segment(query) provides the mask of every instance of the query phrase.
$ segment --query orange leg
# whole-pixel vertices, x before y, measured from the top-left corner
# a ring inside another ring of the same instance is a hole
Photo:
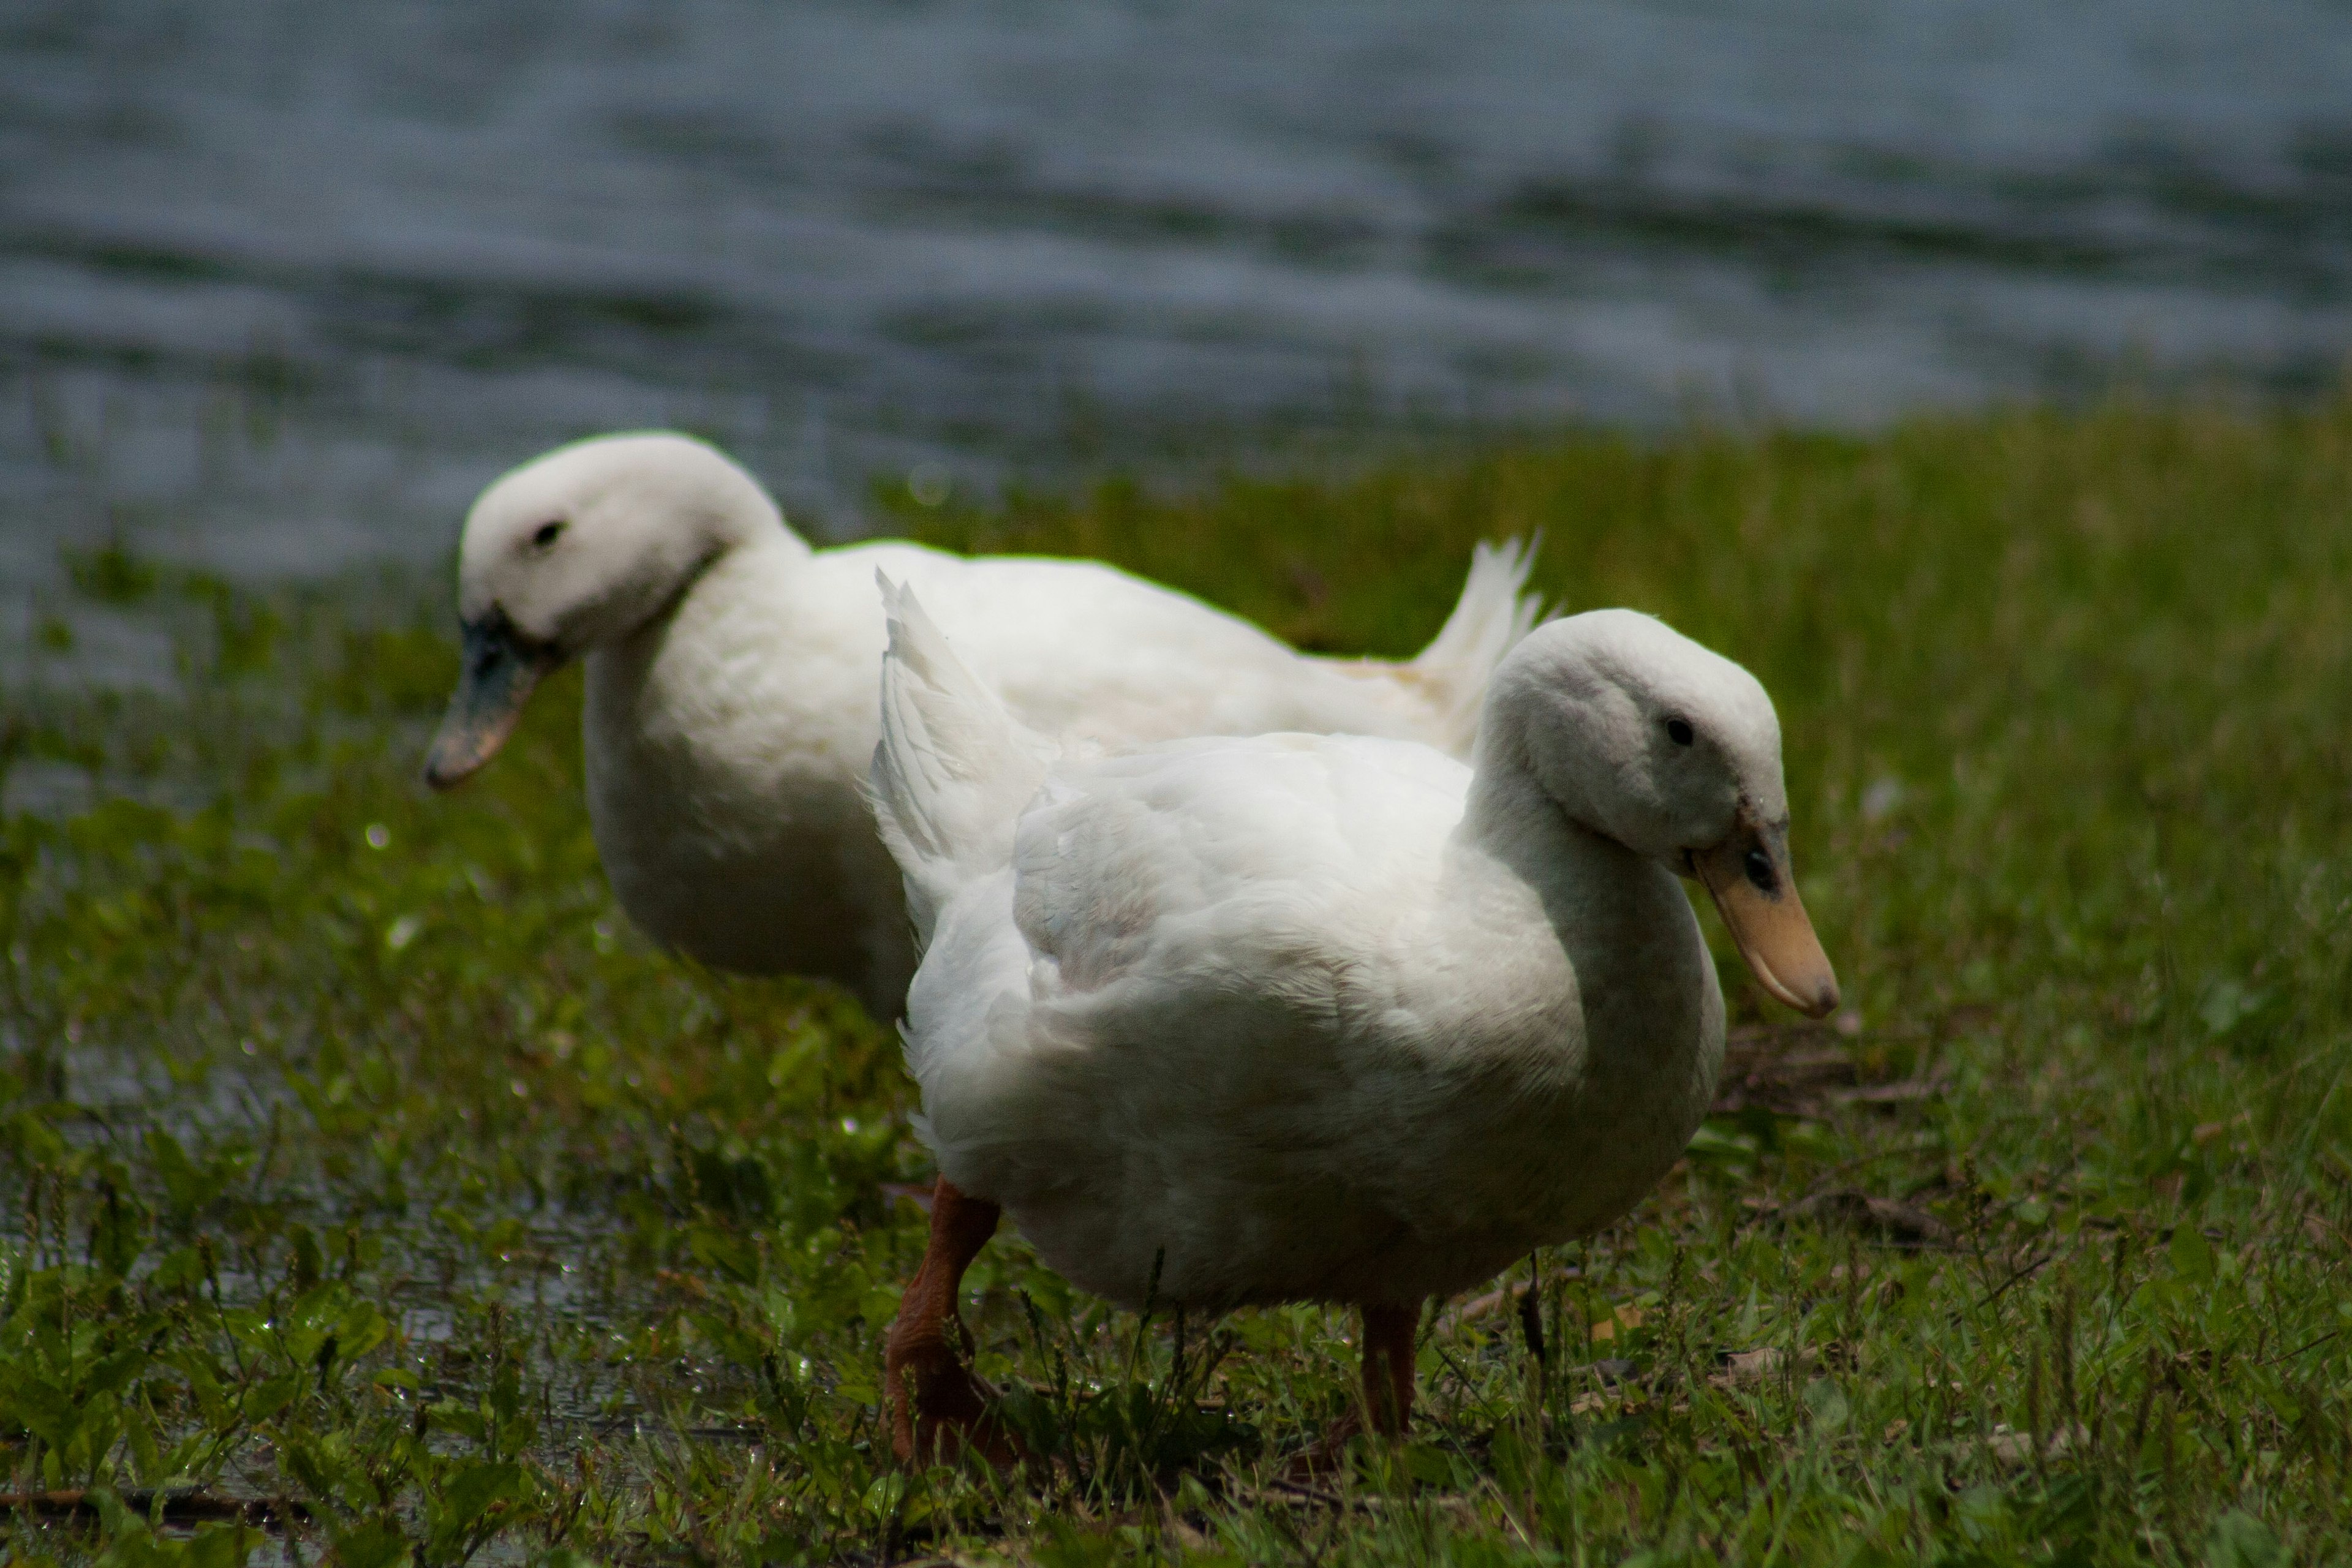
[[[1413,1345],[1422,1309],[1418,1306],[1367,1305],[1362,1307],[1361,1363],[1362,1405],[1340,1417],[1317,1444],[1296,1457],[1287,1468],[1293,1479],[1305,1480],[1328,1476],[1339,1469],[1347,1443],[1367,1429],[1382,1437],[1402,1437],[1408,1428],[1414,1394]]]
[[[1367,1305],[1362,1308],[1363,1331],[1361,1372],[1366,1412],[1373,1433],[1392,1438],[1405,1434],[1412,1414],[1414,1392],[1414,1339],[1421,1314],[1419,1304],[1411,1306]]]
[[[971,1337],[959,1314],[958,1299],[962,1275],[998,1226],[1000,1205],[968,1196],[941,1176],[935,1188],[927,1247],[915,1279],[907,1289],[887,1340],[885,1400],[895,1454],[904,1463],[928,1463],[954,1457],[960,1446],[969,1444],[999,1468],[1009,1468],[1018,1458],[1017,1445],[986,1408],[994,1392],[963,1363]]]

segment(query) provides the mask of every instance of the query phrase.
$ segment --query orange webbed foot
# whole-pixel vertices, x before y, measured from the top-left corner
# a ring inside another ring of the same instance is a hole
[[[894,1452],[902,1464],[950,1463],[967,1450],[978,1452],[998,1469],[1012,1468],[1026,1457],[1017,1439],[992,1411],[995,1392],[967,1365],[970,1340],[956,1306],[962,1274],[999,1224],[999,1205],[961,1193],[942,1176],[934,1190],[929,1236],[924,1258],[902,1300],[886,1342],[885,1407]]]
[[[894,1453],[902,1463],[923,1466],[953,1462],[966,1450],[978,1453],[1000,1471],[1016,1467],[1027,1458],[1021,1444],[994,1412],[995,1390],[947,1345],[935,1344],[900,1352],[896,1346],[886,1360],[887,1402]]]

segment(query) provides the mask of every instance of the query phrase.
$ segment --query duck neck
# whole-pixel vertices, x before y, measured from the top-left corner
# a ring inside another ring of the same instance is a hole
[[[662,582],[626,630],[607,641],[614,651],[625,654],[657,644],[706,584],[730,581],[772,582],[810,558],[813,549],[787,522],[767,493],[745,474],[731,474],[740,483],[733,492],[678,504],[662,545],[646,557],[643,575],[649,586]]]
[[[1489,725],[1483,734],[1457,843],[1537,896],[1559,950],[1573,968],[1591,1068],[1607,1076],[1622,1045],[1636,1044],[1646,1056],[1660,1039],[1678,1039],[1703,1050],[1710,1006],[1719,1043],[1720,1001],[1701,933],[1678,879],[1664,866],[1574,818],[1543,785],[1506,726]],[[1617,1061],[1615,1067],[1634,1071],[1640,1062]]]
[[[1603,880],[1622,880],[1645,861],[1633,851],[1572,817],[1540,784],[1530,760],[1506,730],[1489,724],[1481,734],[1459,836],[1542,896],[1556,927]]]
[[[608,700],[635,692],[665,646],[677,634],[694,635],[699,623],[723,621],[741,615],[749,605],[780,601],[785,584],[813,554],[809,546],[772,511],[766,527],[748,527],[715,539],[707,552],[680,575],[671,592],[629,632],[591,650],[585,661],[592,690],[602,687]]]

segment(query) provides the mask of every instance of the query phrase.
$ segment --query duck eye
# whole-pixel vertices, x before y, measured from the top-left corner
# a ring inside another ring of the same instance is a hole
[[[562,520],[542,522],[531,534],[531,542],[534,548],[545,549],[552,545],[564,530],[565,524]]]
[[[1683,718],[1678,716],[1667,718],[1664,726],[1671,742],[1680,746],[1690,746],[1694,742],[1695,732],[1690,723]]]
[[[1750,848],[1744,857],[1743,868],[1748,879],[1759,891],[1769,894],[1776,892],[1777,879],[1769,857],[1760,848]]]

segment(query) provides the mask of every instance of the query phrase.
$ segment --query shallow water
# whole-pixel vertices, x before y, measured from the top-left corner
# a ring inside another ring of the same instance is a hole
[[[1907,408],[2188,379],[2293,392],[2333,378],[2352,327],[2352,9],[2315,0],[1976,0],[1889,8],[1846,0],[1492,0],[1471,16],[1438,0],[1297,0],[1291,5],[1021,3],[386,4],[324,8],[274,0],[21,0],[0,17],[0,658],[26,658],[62,542],[112,537],[247,577],[444,558],[466,500],[502,467],[572,433],[660,422],[703,428],[749,457],[802,520],[835,534],[864,527],[875,473],[919,489],[1263,447],[1268,432],[1451,427],[1571,416],[1654,425],[1688,415],[1870,423]],[[138,634],[92,623],[76,658],[130,666],[145,658]]]

